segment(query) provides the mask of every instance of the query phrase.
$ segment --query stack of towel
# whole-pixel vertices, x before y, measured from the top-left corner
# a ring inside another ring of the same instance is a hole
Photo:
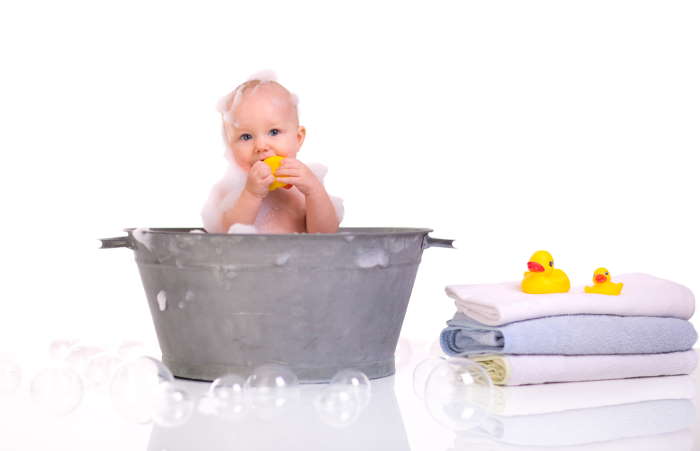
[[[692,348],[698,336],[689,320],[694,311],[694,296],[686,286],[644,274],[627,274],[616,277],[616,281],[625,283],[622,294],[615,296],[583,293],[583,287],[574,287],[567,293],[545,294],[529,294],[521,292],[519,283],[513,283],[447,286],[446,292],[455,302],[458,311],[441,334],[441,347],[446,354],[466,356],[480,363],[491,375],[496,385],[516,385],[571,381],[584,381],[651,376],[689,374],[696,368],[697,357]]]

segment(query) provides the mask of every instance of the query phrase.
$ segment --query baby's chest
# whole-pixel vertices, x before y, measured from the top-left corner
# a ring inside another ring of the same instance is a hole
[[[276,195],[274,191],[265,199],[264,206],[259,215],[256,222],[258,228],[261,232],[282,233],[290,233],[297,232],[302,233],[306,231],[306,209],[304,196],[293,193],[280,193]]]

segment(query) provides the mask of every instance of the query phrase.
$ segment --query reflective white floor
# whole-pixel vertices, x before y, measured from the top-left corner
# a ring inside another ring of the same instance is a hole
[[[106,392],[86,391],[81,405],[69,415],[57,418],[43,415],[31,401],[28,390],[0,396],[0,450],[82,450],[107,449],[163,451],[208,450],[446,450],[575,450],[697,450],[694,444],[698,420],[695,407],[696,375],[521,387],[496,387],[489,414],[469,417],[470,413],[447,405],[442,413],[452,420],[449,427],[437,422],[413,389],[413,369],[425,356],[415,355],[412,360],[399,368],[396,376],[373,381],[370,404],[342,420],[319,409],[315,402],[325,385],[303,385],[298,396],[279,408],[241,411],[232,420],[205,414],[196,408],[189,420],[179,427],[160,427],[153,424],[132,424],[116,413]],[[207,383],[177,380],[176,385],[186,389],[197,402],[209,388]]]

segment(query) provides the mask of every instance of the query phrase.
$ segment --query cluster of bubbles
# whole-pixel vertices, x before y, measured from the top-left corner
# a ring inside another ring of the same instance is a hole
[[[84,343],[76,339],[60,339],[52,342],[48,348],[50,364],[35,373],[29,385],[30,396],[34,404],[40,411],[53,416],[63,416],[69,414],[78,408],[88,390],[101,394],[111,393],[115,408],[128,417],[137,409],[130,402],[135,396],[142,395],[141,402],[150,402],[148,419],[156,421],[162,419],[165,424],[173,421],[168,416],[170,411],[169,406],[178,403],[181,395],[175,387],[160,383],[153,385],[148,375],[155,372],[160,378],[158,382],[172,382],[174,378],[163,364],[155,359],[143,356],[147,350],[141,342],[133,341],[126,341],[115,347],[105,348]],[[143,421],[145,414],[136,414],[137,420]]]
[[[453,431],[468,431],[480,426],[487,418],[493,402],[493,382],[487,371],[480,365],[472,360],[462,357],[430,357],[417,365],[414,370],[413,377],[413,388],[416,395],[423,400],[429,413],[437,422]]]
[[[268,421],[281,417],[300,400],[300,390],[298,378],[289,368],[278,364],[266,364],[254,369],[247,379],[237,374],[227,374],[215,380],[210,386],[208,392],[199,400],[198,409],[202,415],[217,416],[225,420],[234,422],[240,420],[252,412],[257,418]],[[337,373],[326,387],[320,390],[312,403],[323,422],[335,427],[344,427],[356,421],[362,411],[369,403],[371,396],[371,388],[369,380],[364,373],[350,368]]]

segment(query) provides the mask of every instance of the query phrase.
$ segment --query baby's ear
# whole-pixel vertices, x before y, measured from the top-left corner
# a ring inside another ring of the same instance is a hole
[[[304,126],[299,126],[297,133],[298,145],[300,147],[301,147],[304,141],[306,133],[306,130]]]

